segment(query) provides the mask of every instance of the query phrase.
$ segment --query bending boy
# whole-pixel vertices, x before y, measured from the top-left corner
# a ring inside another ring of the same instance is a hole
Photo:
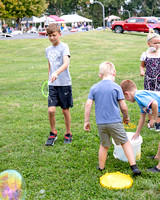
[[[141,110],[141,114],[138,126],[136,132],[133,136],[133,139],[135,139],[138,137],[139,137],[141,131],[145,123],[146,118],[146,114],[148,114],[152,115],[152,119],[149,122],[150,127],[153,127],[157,119],[160,115],[160,92],[155,91],[143,90],[137,90],[136,84],[133,81],[129,80],[123,80],[120,85],[122,89],[126,100],[132,102],[133,104],[136,100]],[[153,156],[153,158],[158,159],[160,160],[160,146],[159,144],[159,149],[156,156]],[[160,162],[157,166],[157,168],[155,165],[154,169],[158,172],[160,172]],[[154,168],[150,168],[152,169]],[[149,170],[151,171],[153,170]]]
[[[125,123],[129,123],[128,109],[124,100],[124,96],[122,90],[118,84],[114,83],[116,72],[114,65],[108,61],[101,64],[99,68],[99,76],[102,80],[96,84],[91,87],[88,98],[85,108],[85,119],[84,130],[89,132],[91,128],[90,122],[89,122],[91,110],[94,100],[95,102],[95,107],[96,121],[100,137],[99,160],[99,165],[98,169],[102,171],[105,169],[105,164],[107,156],[107,152],[111,143],[111,136],[117,145],[121,144],[125,154],[129,162],[134,175],[138,175],[142,173],[138,168],[136,164],[132,147],[128,139],[122,123],[122,120],[120,114],[120,108],[123,115],[123,120]]]

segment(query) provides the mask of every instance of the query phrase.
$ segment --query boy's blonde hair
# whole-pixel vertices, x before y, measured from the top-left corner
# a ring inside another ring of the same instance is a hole
[[[51,25],[50,23],[46,30],[47,34],[51,34],[57,31],[59,34],[61,32],[60,27],[59,25],[52,23]]]
[[[99,74],[103,75],[101,76],[106,76],[112,74],[115,69],[115,68],[114,64],[108,61],[101,63],[99,67]]]
[[[133,81],[129,80],[123,80],[120,85],[123,91],[124,94],[126,91],[130,91],[130,92],[135,89],[137,89],[137,87],[135,83]]]

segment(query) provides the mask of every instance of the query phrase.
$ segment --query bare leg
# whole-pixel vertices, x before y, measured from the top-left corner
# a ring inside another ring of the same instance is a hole
[[[156,167],[160,170],[160,161]]]
[[[63,115],[64,115],[66,130],[66,134],[69,133],[71,133],[71,128],[70,130],[71,124],[71,118],[69,108],[67,109],[62,109]]]
[[[54,106],[50,107],[49,106],[48,111],[49,122],[50,124],[51,132],[55,133],[55,128],[56,118],[55,117],[56,107]]]
[[[129,139],[126,143],[122,144],[121,145],[128,160],[130,164],[130,166],[135,165],[136,164],[133,151],[132,147],[129,141]]]
[[[160,160],[160,142],[159,142],[157,154],[156,153],[155,159],[156,159]]]
[[[100,169],[104,169],[105,168],[105,164],[107,156],[107,152],[109,148],[110,147],[105,147],[101,145],[100,144],[99,153],[99,167]]]

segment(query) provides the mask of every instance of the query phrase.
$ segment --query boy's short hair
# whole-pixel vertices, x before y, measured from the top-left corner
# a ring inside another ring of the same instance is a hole
[[[51,25],[50,23],[46,30],[47,34],[51,34],[57,31],[59,34],[61,32],[60,27],[59,25],[52,23]]]
[[[126,91],[130,91],[130,93],[133,89],[137,89],[137,87],[135,83],[133,81],[129,80],[123,80],[120,85],[123,91],[124,94]]]
[[[99,67],[99,74],[104,75],[108,75],[112,74],[115,69],[115,68],[114,64],[108,61],[101,63]]]

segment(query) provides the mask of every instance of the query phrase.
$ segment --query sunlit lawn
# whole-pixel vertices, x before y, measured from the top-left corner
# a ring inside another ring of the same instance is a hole
[[[113,153],[113,144],[109,150],[109,158],[106,163],[106,172],[114,172],[119,171],[123,173],[130,174],[133,179],[133,185],[130,189],[118,190],[111,190],[101,187],[99,179],[101,173],[97,171],[98,159],[99,137],[95,121],[94,109],[92,110],[91,119],[92,128],[90,133],[83,132],[84,116],[84,108],[90,88],[93,84],[99,81],[98,72],[99,63],[108,60],[115,64],[117,73],[116,80],[118,84],[124,79],[131,79],[136,82],[139,89],[143,89],[143,78],[139,76],[140,55],[147,47],[146,38],[146,34],[142,33],[132,33],[116,34],[110,31],[91,31],[62,37],[61,40],[69,45],[71,54],[70,71],[72,78],[73,94],[74,106],[71,110],[73,141],[71,145],[65,145],[63,141],[65,130],[63,115],[60,108],[57,109],[56,118],[58,139],[53,147],[47,147],[43,144],[46,142],[50,130],[49,125],[47,111],[47,100],[42,96],[41,89],[43,82],[47,80],[47,74],[48,70],[47,61],[45,57],[45,49],[50,43],[48,39],[16,40],[0,40],[0,86],[1,84],[0,97],[0,172],[9,169],[13,169],[19,171],[25,179],[27,191],[26,198],[28,200],[40,199],[51,200],[67,200],[71,199],[78,200],[87,200],[126,199],[131,200],[140,199],[160,199],[160,183],[159,185],[160,174],[155,174],[147,173],[146,169],[155,165],[158,161],[152,161],[146,157],[155,154],[158,148],[159,134],[144,127],[141,133],[143,138],[141,159],[137,163],[142,172],[142,176],[137,177],[133,177],[128,162],[123,162],[114,158]],[[131,122],[137,126],[140,113],[137,103],[133,104],[127,102]],[[45,191],[41,199],[40,192],[43,188]]]

